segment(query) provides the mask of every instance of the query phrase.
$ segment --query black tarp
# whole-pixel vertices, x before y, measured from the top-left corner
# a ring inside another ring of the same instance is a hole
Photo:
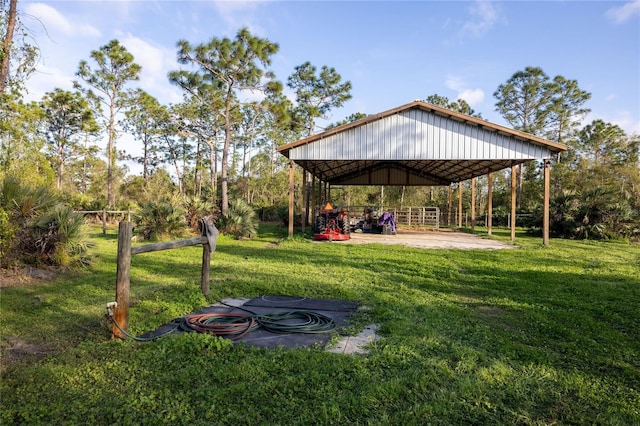
[[[352,301],[283,296],[263,295],[247,301],[238,307],[218,304],[206,307],[193,314],[210,313],[243,313],[268,314],[295,311],[306,311],[324,315],[335,321],[337,333],[343,327],[349,325],[350,316],[358,309],[358,303]],[[331,333],[294,333],[286,334],[274,333],[261,328],[245,335],[236,341],[255,346],[273,348],[278,346],[295,347],[319,345],[324,346],[331,337]],[[148,338],[158,337],[176,327],[176,322],[161,326],[156,330],[139,337]]]

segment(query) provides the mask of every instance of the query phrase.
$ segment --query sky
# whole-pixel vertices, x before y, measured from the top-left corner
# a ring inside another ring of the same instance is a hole
[[[496,98],[492,94],[515,73],[529,66],[539,67],[551,78],[559,75],[578,82],[580,88],[592,94],[587,106],[591,111],[585,119],[585,125],[596,119],[617,124],[629,134],[640,133],[640,0],[623,1],[280,1],[40,1],[18,0],[22,21],[30,30],[34,41],[42,51],[37,71],[28,81],[29,99],[39,100],[43,94],[57,88],[70,90],[80,61],[85,59],[95,68],[89,54],[117,38],[142,66],[140,81],[133,83],[166,104],[181,102],[182,91],[168,82],[167,72],[185,67],[176,62],[176,44],[180,39],[195,44],[207,43],[213,38],[233,37],[244,26],[253,34],[279,44],[279,51],[272,58],[271,69],[284,84],[297,66],[308,61],[319,69],[323,66],[333,67],[352,87],[352,98],[340,108],[330,111],[324,125],[339,121],[354,113],[376,114],[434,94],[465,100],[486,119],[497,124],[508,125],[495,109]]]

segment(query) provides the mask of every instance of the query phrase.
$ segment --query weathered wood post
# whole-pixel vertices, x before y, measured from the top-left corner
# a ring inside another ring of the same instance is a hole
[[[131,252],[132,222],[119,222],[117,258],[116,285],[116,301],[117,305],[114,312],[114,319],[120,326],[123,330],[128,330],[129,307],[130,291],[130,274]],[[119,328],[114,324],[112,330],[112,338],[118,337],[124,340],[125,336]]]
[[[106,209],[103,209],[102,213],[102,234],[105,235],[106,235],[106,221],[107,213]]]
[[[130,271],[131,257],[135,255],[150,252],[184,247],[202,244],[203,248],[201,279],[201,288],[204,295],[209,295],[210,262],[211,255],[215,250],[219,233],[211,218],[205,217],[202,221],[202,232],[200,237],[168,242],[149,244],[132,247],[131,242],[133,228],[131,222],[119,222],[118,240],[116,290],[116,306],[113,314],[114,324],[112,330],[112,338],[126,338],[125,332],[128,331],[128,325],[130,290]]]
[[[201,289],[204,296],[207,297],[209,294],[210,288],[209,284],[210,276],[210,263],[211,251],[208,244],[203,244],[202,264],[201,281]]]
[[[217,244],[218,231],[210,217],[204,217],[201,222],[202,230],[202,236],[207,240],[201,244],[203,244],[202,266],[201,277],[201,289],[206,298],[209,295],[210,287],[209,280],[210,282],[210,263],[211,253],[214,252]]]

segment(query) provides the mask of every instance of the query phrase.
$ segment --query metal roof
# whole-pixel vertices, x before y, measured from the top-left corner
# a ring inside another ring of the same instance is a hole
[[[446,185],[504,169],[513,165],[537,159],[549,158],[554,154],[567,150],[567,146],[420,101],[416,101],[279,147],[278,151],[320,179],[331,184],[348,185],[396,185],[401,186]]]

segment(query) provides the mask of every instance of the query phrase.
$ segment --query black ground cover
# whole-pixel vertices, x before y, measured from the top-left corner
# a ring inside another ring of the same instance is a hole
[[[314,314],[330,318],[335,324],[337,330],[348,325],[350,317],[358,308],[358,302],[340,300],[320,299],[300,297],[263,295],[247,301],[238,307],[228,305],[214,304],[192,314],[249,314],[264,315],[279,314],[289,312],[298,312]],[[273,332],[262,327],[249,332],[235,341],[251,345],[272,348],[282,346],[294,348],[302,346],[307,347],[315,345],[325,345],[331,337],[331,333],[317,333],[295,332],[289,333]],[[146,333],[139,337],[147,339],[152,339],[163,335],[176,328],[176,324],[183,319],[180,318],[171,323],[163,325],[154,331]],[[283,320],[283,323],[298,324],[299,319]],[[188,331],[182,327],[175,331],[180,332]]]

